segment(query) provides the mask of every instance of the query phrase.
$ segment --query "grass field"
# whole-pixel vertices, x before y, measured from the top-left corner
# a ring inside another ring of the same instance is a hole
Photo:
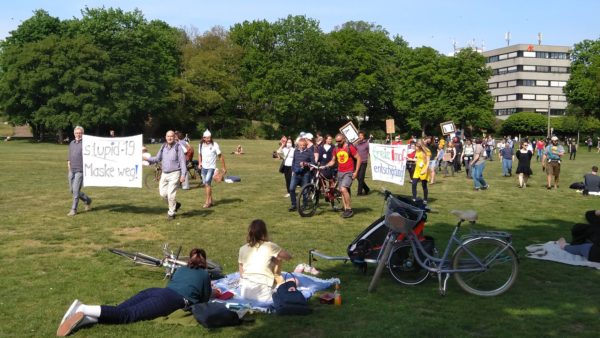
[[[0,337],[54,335],[62,315],[74,298],[89,304],[116,304],[144,288],[164,285],[161,270],[133,265],[106,250],[113,247],[159,255],[163,243],[183,246],[184,252],[195,246],[205,247],[210,257],[222,264],[226,272],[236,272],[238,248],[244,243],[247,226],[252,219],[261,218],[267,222],[272,240],[289,250],[295,258],[283,267],[290,271],[297,263],[307,263],[307,251],[312,248],[334,255],[344,255],[348,244],[369,224],[382,214],[382,195],[375,192],[384,186],[396,193],[409,194],[411,187],[368,181],[374,192],[365,197],[353,197],[354,217],[346,220],[324,207],[313,218],[300,218],[297,213],[289,213],[282,175],[277,172],[279,162],[271,158],[276,141],[243,141],[246,156],[225,155],[229,174],[243,177],[240,184],[217,184],[214,190],[216,207],[202,210],[203,190],[178,191],[178,199],[183,205],[176,221],[166,221],[166,207],[156,191],[147,189],[101,188],[84,188],[93,199],[93,211],[67,218],[71,201],[66,178],[67,146],[14,141],[0,144],[0,218]],[[343,305],[338,308],[311,301],[315,313],[307,317],[282,317],[260,314],[254,324],[210,331],[200,327],[188,327],[147,322],[116,326],[99,325],[77,332],[76,336],[179,337],[203,335],[222,337],[301,336],[305,337],[444,336],[494,337],[499,336],[596,336],[600,330],[598,294],[599,270],[528,259],[524,255],[526,245],[554,240],[561,236],[569,238],[571,224],[583,221],[584,211],[600,207],[600,198],[582,196],[567,188],[571,182],[582,181],[582,175],[600,162],[600,155],[582,148],[576,161],[563,160],[560,190],[544,189],[545,177],[537,163],[528,189],[518,189],[515,177],[503,179],[499,161],[489,162],[484,173],[491,187],[488,191],[474,192],[470,181],[462,176],[442,178],[430,188],[430,204],[434,211],[430,213],[426,233],[435,237],[438,248],[443,248],[454,223],[451,209],[476,209],[480,214],[477,228],[511,231],[521,260],[518,280],[509,292],[493,299],[466,295],[451,278],[446,297],[439,296],[434,278],[416,287],[397,285],[385,271],[376,293],[366,293],[373,266],[365,276],[350,264],[322,261],[315,262],[324,277],[338,277],[342,280]],[[232,150],[239,140],[222,140],[221,149]]]

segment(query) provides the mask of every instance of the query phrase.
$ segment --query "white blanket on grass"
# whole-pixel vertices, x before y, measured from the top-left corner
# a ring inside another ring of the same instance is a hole
[[[554,241],[552,241],[542,244],[535,244],[527,246],[526,249],[528,252],[527,257],[535,259],[546,260],[572,265],[581,266],[586,266],[598,269],[600,269],[600,263],[592,262],[581,256],[572,254],[560,248],[558,244]]]
[[[259,302],[245,299],[241,297],[241,290],[239,284],[240,279],[238,272],[229,274],[222,278],[213,282],[215,287],[219,288],[221,292],[231,291],[234,295],[234,297],[227,300],[217,300],[215,301],[238,305],[242,307],[249,307],[255,310],[263,312],[270,312],[270,308],[273,303],[272,302]],[[293,277],[297,279],[299,284],[297,288],[303,294],[306,299],[309,299],[315,292],[327,289],[335,284],[339,284],[340,282],[339,278],[322,279],[300,273],[292,273],[282,272],[281,276],[285,279]]]

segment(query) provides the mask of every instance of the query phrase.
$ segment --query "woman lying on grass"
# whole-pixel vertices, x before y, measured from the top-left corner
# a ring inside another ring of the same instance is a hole
[[[208,301],[211,295],[211,286],[209,274],[206,270],[206,254],[203,249],[195,248],[190,251],[188,265],[177,269],[165,288],[150,288],[142,291],[117,306],[99,305],[87,305],[75,300],[65,314],[57,331],[57,336],[65,336],[84,326],[98,323],[117,324],[122,324],[154,319],[162,316],[166,316],[177,310],[194,304]]]

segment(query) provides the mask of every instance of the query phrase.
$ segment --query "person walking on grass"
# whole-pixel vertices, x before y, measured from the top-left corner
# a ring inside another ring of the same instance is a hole
[[[430,162],[431,164],[429,149],[422,140],[416,142],[415,159],[415,168],[412,177],[412,199],[415,203],[417,199],[417,186],[420,181],[423,191],[423,204],[428,204],[428,189],[427,185],[428,181],[428,177],[431,171],[429,170]]]
[[[477,139],[476,142],[474,152],[473,159],[471,163],[472,169],[472,176],[474,184],[474,191],[484,190],[488,189],[490,185],[488,185],[483,177],[483,172],[485,168],[485,157],[484,155],[486,151],[484,148],[484,143],[481,139]]]
[[[358,141],[356,147],[359,153],[362,162],[356,164],[360,166],[359,167],[357,178],[358,183],[357,194],[358,196],[369,195],[370,189],[365,181],[365,177],[368,164],[369,154],[369,142],[364,131],[360,131],[358,134]]]
[[[512,165],[514,158],[514,156],[512,152],[513,151],[509,143],[505,143],[504,148],[500,149],[499,156],[500,161],[501,159],[503,177],[512,176]]]
[[[547,179],[547,188],[548,190],[552,189],[552,179],[554,176],[554,188],[558,189],[559,178],[561,165],[561,159],[564,154],[564,150],[563,146],[558,143],[558,137],[552,136],[550,143],[545,149],[544,154],[542,160],[542,169],[546,171]]]
[[[84,132],[84,128],[80,126],[76,126],[74,129],[74,139],[69,144],[69,151],[67,160],[68,176],[69,186],[72,197],[72,203],[70,212],[66,215],[71,216],[75,216],[77,213],[78,205],[80,198],[85,204],[85,211],[89,211],[91,208],[92,199],[84,193],[81,190],[83,183],[83,165],[82,142]]]
[[[429,162],[428,166],[430,171],[429,176],[430,184],[435,184],[436,169],[437,165],[436,161],[438,154],[438,146],[435,142],[433,136],[429,136],[429,137],[425,139],[425,147],[427,147],[430,155]]]
[[[519,176],[518,175],[519,183],[519,188],[525,188],[529,177],[532,173],[531,166],[531,161],[533,154],[531,150],[528,150],[528,142],[522,142],[519,151],[518,149],[515,155],[518,161],[518,164],[516,172]]]
[[[205,130],[202,141],[199,145],[199,166],[201,170],[201,175],[205,190],[205,202],[202,208],[209,208],[213,206],[212,191],[212,183],[216,168],[217,159],[220,159],[222,172],[223,177],[227,171],[223,155],[218,144],[213,141],[211,132],[209,130]]]
[[[159,183],[159,193],[162,198],[167,200],[168,205],[167,220],[173,220],[181,205],[176,199],[177,191],[180,184],[184,182],[187,174],[186,160],[184,151],[181,146],[176,140],[174,131],[168,130],[165,137],[166,141],[161,147],[155,157],[151,157],[144,159],[150,163],[161,163],[162,172]]]
[[[576,160],[577,146],[578,148],[577,143],[574,139],[569,142],[569,160]]]
[[[310,182],[311,176],[310,168],[307,164],[314,164],[314,154],[312,150],[307,148],[307,140],[303,137],[298,139],[297,143],[297,147],[293,149],[293,158],[291,167],[292,173],[290,184],[288,189],[291,201],[291,205],[288,211],[292,212],[297,210],[297,203],[296,188],[299,184],[302,187]]]
[[[356,163],[360,164],[362,160],[360,155],[355,146],[347,143],[344,135],[340,133],[336,135],[335,139],[337,146],[334,151],[332,160],[326,165],[330,167],[334,166],[337,161],[338,169],[338,174],[337,178],[338,186],[341,191],[344,209],[341,217],[348,218],[353,216],[353,211],[351,205],[350,188],[354,179],[357,178],[359,166],[355,165],[352,158],[356,159]]]
[[[189,258],[187,266],[179,267],[172,276],[165,288],[149,288],[142,291],[117,306],[101,305],[87,305],[75,300],[64,315],[57,331],[57,336],[66,336],[82,327],[97,324],[124,324],[153,319],[171,314],[175,311],[194,304],[207,302],[213,293],[211,286],[210,277],[207,271],[206,254],[203,249],[195,248],[190,251]]]

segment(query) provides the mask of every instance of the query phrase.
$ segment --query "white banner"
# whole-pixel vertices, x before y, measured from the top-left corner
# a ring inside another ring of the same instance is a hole
[[[143,139],[141,134],[136,136],[126,137],[114,137],[107,138],[84,135],[82,141],[84,174],[83,183],[85,187],[92,186],[115,187],[127,187],[142,188],[142,151]]]
[[[372,179],[394,183],[400,185],[404,185],[404,177],[406,169],[406,158],[408,147],[407,145],[387,145],[370,143],[369,146],[370,158],[372,174]]]

